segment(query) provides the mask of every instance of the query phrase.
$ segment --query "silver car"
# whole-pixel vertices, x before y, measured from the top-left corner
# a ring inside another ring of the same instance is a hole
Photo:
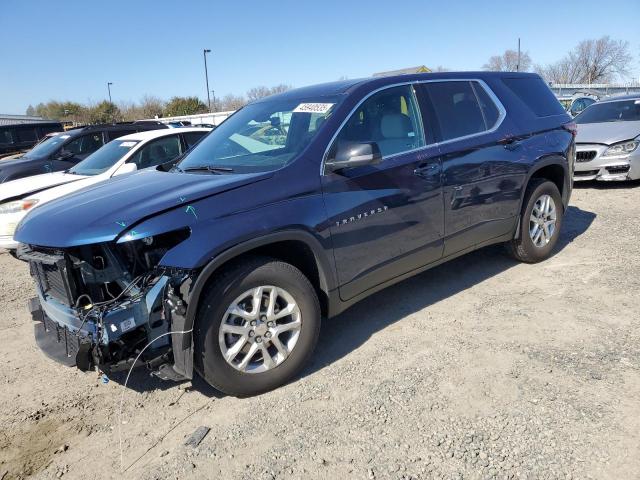
[[[638,147],[640,143],[640,94],[635,94],[608,98],[595,103],[588,107],[574,119],[579,128],[576,139],[576,161],[574,171],[574,181],[590,180],[617,181],[640,179],[640,151]]]

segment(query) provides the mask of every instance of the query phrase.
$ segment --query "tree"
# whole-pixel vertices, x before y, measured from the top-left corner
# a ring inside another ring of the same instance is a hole
[[[487,63],[483,65],[483,70],[494,71],[505,71],[509,72],[522,71],[529,71],[531,67],[531,58],[527,52],[521,52],[519,64],[518,63],[518,52],[514,50],[508,49],[501,55],[494,56],[490,57]]]
[[[34,107],[30,104],[27,108],[25,113],[29,116],[33,116],[36,115],[36,111]]]
[[[175,116],[190,115],[207,112],[207,106],[198,98],[194,96],[190,97],[173,97],[167,104],[164,111],[164,116]]]
[[[284,92],[293,88],[289,85],[284,84],[280,84],[273,87],[260,86],[252,88],[247,92],[247,100],[250,102],[272,95]]]
[[[620,77],[625,77],[629,74],[632,57],[629,51],[629,45],[628,41],[614,40],[607,36],[601,38],[582,41],[562,59],[555,63],[537,67],[537,71],[549,82],[556,83],[606,83]]]
[[[141,99],[140,108],[140,118],[155,118],[156,116],[161,117],[165,108],[166,102],[155,96],[146,95]]]
[[[227,94],[229,95],[224,96],[220,102],[221,111],[234,111],[239,109],[244,106],[247,102],[245,98],[241,96],[237,96],[232,94]]]
[[[119,108],[113,103],[106,100],[87,108],[88,118],[90,123],[109,123],[114,122],[121,118],[121,114]]]

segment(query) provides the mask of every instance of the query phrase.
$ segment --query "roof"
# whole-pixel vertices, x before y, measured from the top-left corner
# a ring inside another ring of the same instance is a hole
[[[143,131],[119,137],[118,140],[147,141],[158,138],[179,133],[196,132],[208,132],[212,130],[211,128],[206,128],[200,127],[198,128],[184,127],[177,129],[160,129]]]
[[[0,125],[9,125],[32,124],[44,124],[59,123],[58,121],[46,119],[42,117],[38,116],[18,115],[4,114],[0,114]]]
[[[498,78],[531,77],[540,78],[538,74],[526,72],[503,72],[481,71],[459,71],[457,72],[437,72],[410,74],[404,74],[353,79],[320,84],[289,90],[285,92],[260,99],[252,103],[257,103],[275,100],[295,100],[310,99],[347,94],[353,89],[365,85],[371,84],[377,88],[395,84],[433,80],[462,79],[477,78],[475,79]]]
[[[389,71],[374,73],[372,77],[390,76],[410,74],[425,73],[430,73],[431,71],[427,66],[421,65],[422,66],[412,67]]]
[[[619,101],[632,100],[640,100],[640,92],[637,92],[639,93],[624,95],[620,95],[612,96],[601,99],[598,103],[603,103]]]

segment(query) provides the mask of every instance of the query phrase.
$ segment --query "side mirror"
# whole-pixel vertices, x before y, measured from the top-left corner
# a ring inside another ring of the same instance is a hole
[[[373,142],[367,142],[365,143],[347,143],[339,144],[333,149],[334,153],[329,160],[325,162],[326,169],[333,172],[347,168],[379,164],[382,160],[382,155],[377,143]]]
[[[113,176],[117,176],[137,171],[137,167],[135,163],[125,163],[119,167],[113,175]]]

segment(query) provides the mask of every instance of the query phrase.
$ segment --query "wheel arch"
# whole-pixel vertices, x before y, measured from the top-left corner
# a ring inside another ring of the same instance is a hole
[[[185,321],[185,329],[191,329],[194,325],[201,295],[211,281],[215,280],[215,273],[228,266],[248,256],[259,255],[272,257],[289,263],[300,269],[313,285],[319,297],[323,315],[327,315],[329,306],[329,292],[335,288],[335,275],[331,264],[320,241],[310,233],[302,231],[293,230],[274,233],[251,239],[236,245],[224,251],[211,260],[202,270],[195,280],[190,293]]]

